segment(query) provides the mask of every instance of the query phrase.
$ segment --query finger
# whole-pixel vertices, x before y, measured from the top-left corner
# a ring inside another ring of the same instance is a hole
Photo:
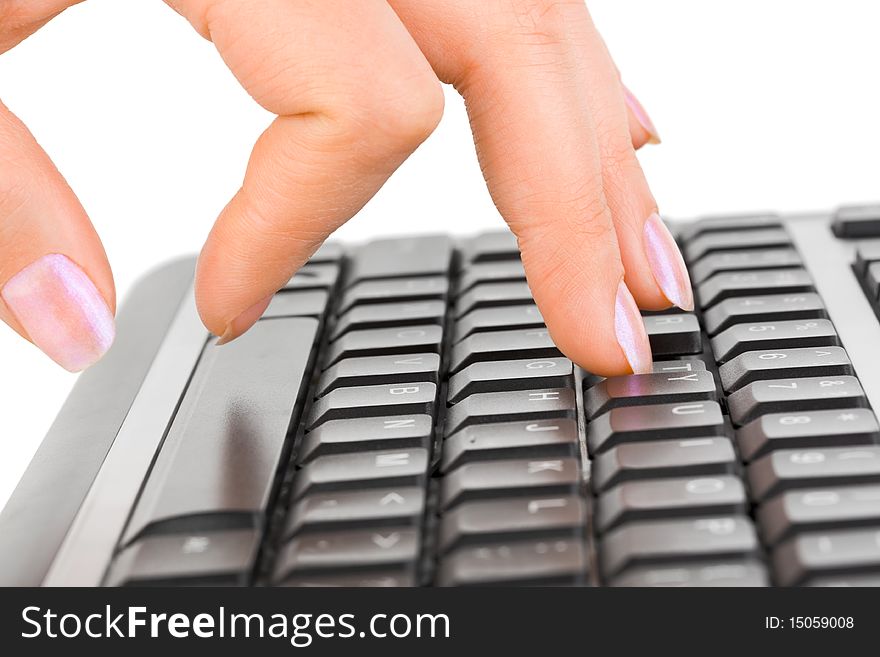
[[[637,98],[626,86],[621,83],[622,90],[627,108],[627,120],[633,148],[637,150],[646,144],[660,144],[661,140],[656,127],[647,112]]]
[[[76,372],[98,360],[109,347],[114,337],[115,292],[109,265],[99,239],[76,197],[49,159],[22,123],[0,103],[0,318],[63,367]]]
[[[242,187],[218,218],[199,259],[196,286],[198,308],[207,327],[225,340],[235,338],[257,320],[272,293],[280,288],[332,230],[355,214],[411,152],[430,134],[442,115],[443,97],[439,81],[392,9],[383,1],[348,2],[344,0],[293,3],[283,0],[228,2],[217,0],[177,0],[173,3],[203,35],[209,37],[240,82],[259,103],[279,116],[254,147]]]
[[[0,54],[11,48],[24,39],[65,9],[83,1],[81,0],[0,0]]]

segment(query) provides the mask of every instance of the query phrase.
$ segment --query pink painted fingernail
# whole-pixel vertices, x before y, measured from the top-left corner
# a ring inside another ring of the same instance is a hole
[[[59,254],[48,254],[27,266],[7,281],[0,294],[7,307],[22,326],[33,343],[57,363],[71,372],[83,370],[100,359],[112,344],[115,334],[114,318],[107,303],[86,273],[66,256]]]
[[[625,101],[631,111],[638,122],[649,135],[649,143],[658,144],[661,142],[659,134],[656,127],[651,119],[645,109],[632,92],[624,85],[622,84]]]
[[[694,299],[689,275],[679,248],[670,232],[658,214],[652,213],[645,224],[644,231],[645,252],[654,277],[658,285],[669,301],[683,310],[690,311],[694,309]]]
[[[650,373],[653,368],[653,360],[649,341],[639,309],[625,283],[621,281],[617,291],[615,307],[615,329],[617,340],[634,374]]]
[[[228,324],[222,336],[219,337],[217,344],[222,345],[227,343],[239,336],[250,328],[253,324],[257,322],[266,310],[273,299],[274,295],[269,295],[246,310],[239,315]]]

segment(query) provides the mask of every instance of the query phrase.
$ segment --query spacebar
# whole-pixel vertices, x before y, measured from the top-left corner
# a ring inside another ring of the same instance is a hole
[[[226,345],[218,346],[213,338],[207,344],[146,482],[124,535],[122,546],[145,534],[203,531],[236,527],[260,527],[272,494],[275,477],[292,419],[300,414],[312,349],[319,323],[313,318],[290,317],[261,320],[243,336]]]

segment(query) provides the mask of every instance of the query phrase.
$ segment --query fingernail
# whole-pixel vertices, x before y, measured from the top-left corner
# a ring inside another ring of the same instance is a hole
[[[258,302],[240,314],[228,324],[224,332],[218,339],[217,344],[222,345],[227,343],[239,336],[246,331],[255,323],[259,320],[271,302],[274,295],[269,296]]]
[[[622,84],[625,101],[636,119],[649,135],[649,143],[654,144],[659,144],[661,140],[656,127],[643,106],[629,89]]]
[[[114,318],[104,298],[84,271],[67,257],[60,254],[49,254],[38,259],[9,279],[0,293],[7,307],[24,329],[33,343],[57,363],[71,372],[81,371],[97,361],[111,347],[115,334]]]
[[[670,232],[658,214],[652,213],[645,224],[644,233],[644,242],[646,255],[655,280],[669,301],[683,310],[690,311],[694,309],[694,299],[689,275],[679,248]]]
[[[634,374],[650,373],[653,368],[653,363],[649,340],[644,325],[638,306],[624,282],[620,281],[618,289],[615,306],[615,329],[617,340]]]

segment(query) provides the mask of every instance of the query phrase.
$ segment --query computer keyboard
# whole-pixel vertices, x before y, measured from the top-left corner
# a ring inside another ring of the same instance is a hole
[[[880,208],[865,206],[830,215],[721,217],[674,225],[691,274],[697,309],[644,313],[655,362],[652,374],[600,378],[578,368],[556,348],[531,297],[514,238],[504,231],[457,239],[441,236],[380,239],[355,248],[329,242],[277,293],[261,320],[243,337],[219,348],[198,321],[189,287],[192,263],[180,263],[135,297],[120,317],[120,345],[82,381],[0,520],[0,580],[46,584],[332,586],[589,585],[616,586],[880,586],[880,429],[871,404],[880,403],[880,239]],[[125,312],[138,324],[156,323],[155,336],[126,339]],[[45,500],[33,491],[58,480],[67,499]],[[77,440],[93,452],[76,463]]]

